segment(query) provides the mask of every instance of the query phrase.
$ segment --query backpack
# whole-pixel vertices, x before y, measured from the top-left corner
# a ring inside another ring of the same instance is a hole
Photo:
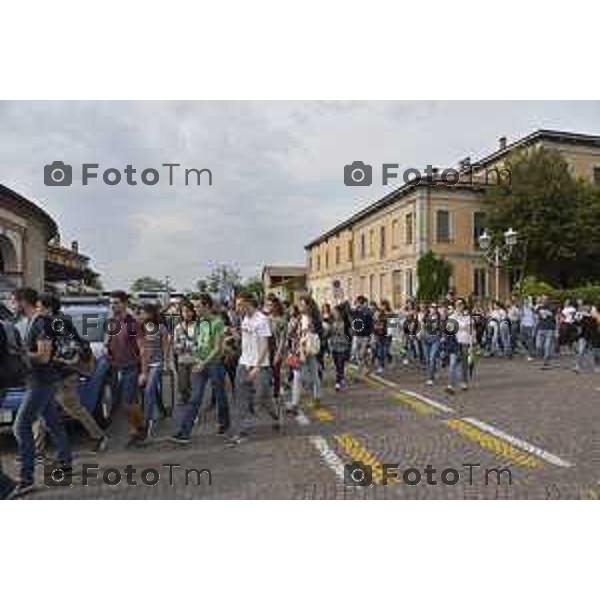
[[[319,354],[321,347],[321,343],[320,338],[318,334],[313,332],[309,332],[305,335],[304,342],[304,347],[305,351],[308,356],[315,356]]]
[[[19,332],[13,323],[5,320],[0,320],[0,388],[17,387],[23,386],[30,369],[23,344]]]

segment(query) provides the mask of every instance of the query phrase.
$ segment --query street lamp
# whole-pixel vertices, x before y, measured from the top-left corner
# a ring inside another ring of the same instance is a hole
[[[518,241],[518,234],[511,227],[503,233],[504,242],[493,243],[492,238],[486,230],[480,235],[478,239],[479,245],[487,262],[495,268],[495,300],[499,301],[499,289],[500,269],[503,263],[508,260]]]

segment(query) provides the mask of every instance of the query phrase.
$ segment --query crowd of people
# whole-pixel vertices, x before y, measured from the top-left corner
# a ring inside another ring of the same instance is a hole
[[[347,371],[350,363],[359,375],[381,376],[385,371],[409,368],[421,373],[426,386],[441,381],[449,394],[470,388],[478,356],[541,358],[544,368],[561,352],[574,355],[573,370],[600,369],[600,315],[597,307],[578,301],[552,307],[547,296],[511,300],[507,306],[495,300],[486,309],[451,293],[440,302],[421,303],[410,299],[396,312],[386,300],[377,303],[359,295],[355,301],[319,307],[309,294],[302,295],[294,305],[270,294],[262,302],[251,294],[241,293],[230,303],[217,301],[207,293],[165,307],[150,303],[133,307],[126,292],[116,291],[110,294],[111,317],[105,339],[103,359],[109,361],[113,403],[124,408],[129,430],[128,444],[142,447],[154,434],[157,420],[166,403],[164,396],[171,389],[178,407],[174,416],[175,429],[169,439],[175,444],[188,444],[201,413],[214,407],[217,433],[232,447],[248,440],[258,415],[263,410],[274,431],[280,430],[286,416],[299,414],[303,392],[313,408],[320,405],[322,384],[328,365],[332,366],[334,389],[341,393],[348,384]],[[80,422],[94,443],[94,451],[104,452],[110,444],[108,435],[82,405],[76,390],[80,375],[93,372],[95,359],[88,342],[68,320],[61,319],[60,298],[25,288],[14,292],[15,323],[0,326],[1,389],[15,384],[8,376],[24,378],[27,388],[13,427],[18,446],[20,478],[11,494],[16,497],[33,489],[36,457],[44,450],[46,434],[52,439],[62,472],[72,471],[72,455],[61,412]]]

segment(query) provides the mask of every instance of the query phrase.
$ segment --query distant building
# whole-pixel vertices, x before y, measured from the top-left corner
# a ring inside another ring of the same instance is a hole
[[[265,295],[274,294],[282,300],[294,302],[299,294],[306,291],[306,283],[307,271],[306,267],[300,266],[264,266],[262,274],[262,279]]]
[[[396,309],[417,291],[416,263],[429,249],[453,264],[451,285],[459,295],[486,298],[508,296],[516,273],[511,276],[503,272],[498,290],[494,290],[494,279],[491,268],[482,255],[477,241],[485,226],[485,210],[481,197],[487,183],[480,178],[464,176],[472,163],[468,157],[459,163],[460,180],[452,186],[444,182],[439,175],[433,177],[434,185],[423,179],[419,185],[405,184],[321,235],[307,245],[308,287],[318,303],[333,301],[336,297],[355,298],[359,293],[377,301],[388,299]],[[545,130],[539,130],[509,145],[503,136],[495,152],[473,163],[489,172],[502,169],[504,160],[512,150],[540,147],[559,150],[575,175],[600,184],[600,136]]]
[[[80,288],[88,284],[93,284],[98,276],[89,267],[89,258],[79,253],[78,245],[75,241],[70,248],[65,248],[60,245],[60,238],[57,224],[43,209],[7,187],[0,184],[0,297],[7,297],[16,287],[29,286],[40,291],[53,288],[59,291],[73,291],[73,287]]]

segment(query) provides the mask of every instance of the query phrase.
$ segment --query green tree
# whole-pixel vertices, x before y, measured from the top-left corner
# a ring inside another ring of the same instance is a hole
[[[541,148],[512,153],[508,158],[505,166],[511,170],[511,183],[487,188],[485,194],[490,232],[495,242],[499,239],[502,232],[511,227],[519,233],[518,243],[511,259],[512,266],[520,266],[524,275],[532,275],[555,286],[566,287],[600,278],[600,195],[589,184],[576,180],[572,175],[566,162],[558,151]]]
[[[145,276],[135,280],[130,288],[132,292],[157,292],[165,290],[165,282],[149,276]],[[169,287],[170,291],[176,291],[170,285]]]
[[[452,272],[452,264],[442,257],[438,257],[430,250],[419,259],[417,263],[417,279],[418,283],[417,292],[417,297],[419,301],[430,302],[435,301],[446,295],[449,289],[449,283]]]
[[[244,291],[252,294],[256,297],[262,299],[264,296],[264,287],[261,279],[257,277],[253,277],[246,280],[241,284],[236,287],[236,292]]]

